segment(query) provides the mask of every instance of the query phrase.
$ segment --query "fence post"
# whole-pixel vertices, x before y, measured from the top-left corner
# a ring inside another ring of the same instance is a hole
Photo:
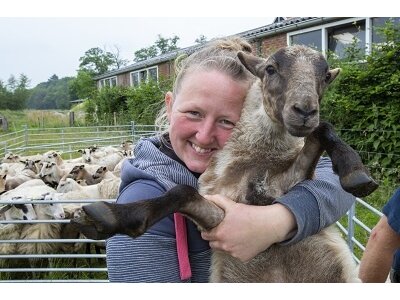
[[[62,151],[65,152],[65,141],[64,128],[61,129],[62,143]]]
[[[133,121],[131,121],[131,128],[132,142],[136,141],[135,140],[134,138],[135,134],[135,122]]]
[[[355,233],[354,232],[354,224],[353,219],[355,216],[355,207],[356,203],[354,203],[351,207],[348,213],[348,245],[352,253],[354,253],[354,245],[353,238]]]
[[[75,118],[74,113],[75,112],[71,111],[69,113],[69,123],[70,127],[73,127],[75,123]]]
[[[27,125],[23,125],[24,133],[24,143],[25,149],[28,145],[28,127]],[[25,151],[24,149],[24,154],[26,154]]]

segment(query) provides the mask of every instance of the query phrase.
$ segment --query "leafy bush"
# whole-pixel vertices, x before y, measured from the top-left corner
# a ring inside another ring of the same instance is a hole
[[[137,87],[124,87],[120,86],[114,87],[106,87],[94,93],[92,97],[85,102],[86,120],[89,124],[105,124],[109,125],[115,123],[116,117],[119,124],[125,124],[133,120],[136,124],[153,124],[158,112],[163,104],[164,95],[172,86],[172,80],[161,79],[159,83],[152,81],[142,83]]]
[[[360,49],[354,49],[354,45],[348,49],[347,57],[341,60],[331,59],[331,65],[342,67],[342,72],[325,97],[321,110],[322,117],[333,123],[340,131],[343,138],[362,154],[364,162],[372,168],[375,177],[383,182],[385,178],[390,178],[390,182],[394,185],[399,185],[400,177],[400,85],[399,81],[400,75],[400,34],[399,27],[389,22],[382,30],[385,42],[380,44],[374,44],[371,55],[361,57],[362,62],[351,62],[354,57],[360,58]]]

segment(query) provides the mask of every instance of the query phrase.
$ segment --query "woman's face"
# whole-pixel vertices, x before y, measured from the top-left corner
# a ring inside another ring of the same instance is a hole
[[[203,173],[207,167],[210,160],[214,153],[222,148],[230,136],[233,128],[239,120],[244,101],[248,88],[248,83],[235,81],[225,74],[219,71],[198,71],[188,73],[181,84],[180,88],[174,100],[172,92],[167,93],[165,97],[167,108],[167,113],[170,124],[169,132],[172,146],[176,154],[186,165],[192,172]]]

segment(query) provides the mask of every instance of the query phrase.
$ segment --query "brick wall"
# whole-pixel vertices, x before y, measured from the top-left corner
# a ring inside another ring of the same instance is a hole
[[[282,34],[277,35],[270,37],[268,37],[262,40],[261,47],[262,57],[266,57],[268,56],[277,50],[283,47],[287,46],[287,37],[286,32]]]
[[[174,72],[173,67],[173,61],[169,62],[165,62],[161,64],[158,65],[158,76],[161,77],[167,78],[173,75]]]

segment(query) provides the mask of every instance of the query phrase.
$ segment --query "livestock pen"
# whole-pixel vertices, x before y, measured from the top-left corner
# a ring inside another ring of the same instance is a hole
[[[30,282],[34,281],[47,282],[108,282],[106,260],[104,249],[104,241],[96,241],[88,239],[44,239],[28,240],[18,239],[16,240],[0,240],[0,244],[14,243],[18,244],[25,243],[47,243],[70,244],[82,243],[85,247],[79,252],[62,252],[42,254],[19,254],[13,253],[0,255],[0,282]],[[51,150],[55,150],[62,153],[63,158],[74,158],[79,155],[78,150],[95,144],[99,146],[118,145],[122,142],[128,140],[135,142],[142,137],[153,135],[159,129],[151,125],[138,125],[133,123],[121,126],[75,127],[46,129],[30,129],[26,128],[22,131],[5,134],[0,136],[0,157],[4,157],[6,153],[12,152],[21,155],[31,155]],[[379,208],[370,204],[367,199],[358,199],[346,215],[337,224],[349,246],[357,263],[360,260],[372,227],[382,215]],[[54,223],[67,224],[70,220],[0,220],[0,228],[8,224],[16,224]],[[36,264],[33,268],[28,264],[15,266],[12,262],[25,261],[32,258],[51,262],[40,267]],[[97,201],[115,201],[115,199],[86,199],[84,200],[51,200],[65,204],[75,203],[80,204],[85,204]],[[45,204],[46,200],[5,200],[0,202],[0,207],[8,204],[17,203]],[[382,194],[389,195],[392,191],[388,191]]]

